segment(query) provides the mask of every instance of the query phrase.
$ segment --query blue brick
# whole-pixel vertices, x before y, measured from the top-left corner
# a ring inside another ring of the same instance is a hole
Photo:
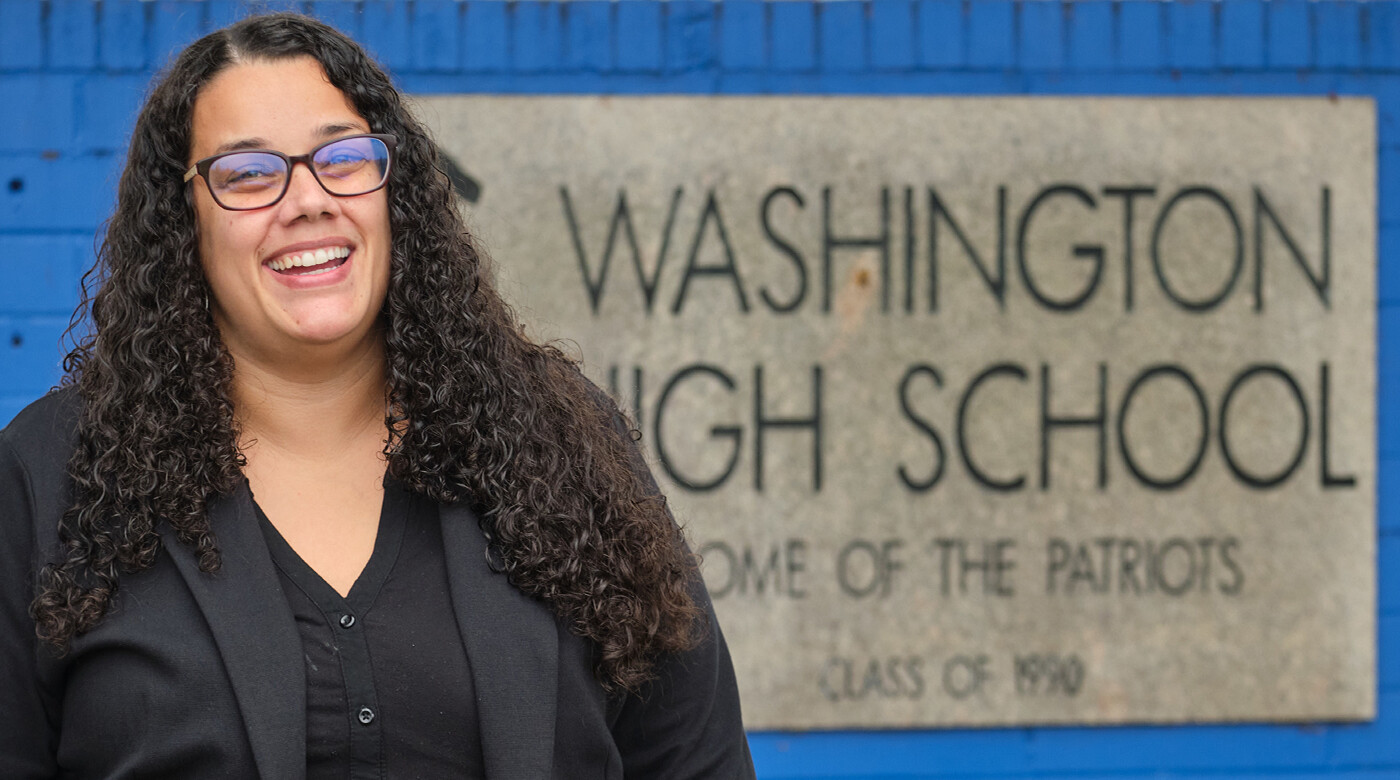
[[[1379,392],[1396,394],[1379,400],[1394,403],[1395,407],[1400,408],[1400,307],[1385,305],[1377,308],[1377,332],[1380,352],[1378,368],[1381,384]]]
[[[929,780],[936,778],[1024,778],[1072,780],[1167,780],[1206,777],[1234,780],[1300,780],[1308,775],[1259,771],[1255,767],[1322,766],[1327,750],[1327,727],[1299,729],[1295,726],[1201,726],[958,730],[938,732],[832,732],[809,734],[754,734],[749,737],[759,777],[800,779]],[[1331,773],[1319,772],[1314,777],[1336,780]]]
[[[110,69],[140,69],[146,65],[146,41],[147,37],[145,4],[132,2],[106,2],[101,5],[98,48],[101,64]]]
[[[308,4],[300,0],[205,0],[206,11],[202,27],[203,31],[207,33],[230,25],[251,15],[283,12],[306,13]]]
[[[778,71],[806,71],[816,67],[816,25],[814,4],[808,0],[789,0],[768,5],[772,19],[769,28],[772,62],[772,67]]]
[[[1400,378],[1392,376],[1379,376],[1378,381],[1378,401],[1380,394],[1384,394],[1391,405],[1379,404],[1377,410],[1377,450],[1379,458],[1400,460],[1400,411],[1392,405],[1400,402]],[[1393,528],[1400,525],[1400,506],[1390,510],[1383,507],[1378,510],[1379,522]]]
[[[1395,770],[1400,767],[1378,769],[1347,769],[1343,768],[1325,769],[1299,773],[1290,769],[1285,773],[1270,771],[1233,776],[1231,780],[1396,780]]]
[[[1371,68],[1391,70],[1400,69],[1400,4],[1388,2],[1369,4],[1366,10],[1368,14],[1366,64]]]
[[[669,71],[679,72],[711,69],[717,60],[715,15],[718,4],[710,0],[670,0],[664,4],[666,33],[666,66]]]
[[[1324,69],[1355,69],[1361,66],[1363,58],[1363,45],[1360,20],[1361,6],[1354,2],[1317,2],[1314,7],[1314,20],[1316,40],[1317,67]]]
[[[540,2],[536,0],[524,0],[513,5],[513,16],[511,20],[512,64],[515,70],[523,72],[538,72],[556,70],[563,59],[564,37],[561,4],[553,2]]]
[[[1400,457],[1390,456],[1380,456],[1377,463],[1377,501],[1378,529],[1381,534],[1400,532]],[[1392,420],[1388,433],[1383,424],[1378,434],[1380,449],[1388,449],[1393,452],[1400,448],[1400,442],[1394,441],[1395,424]],[[1384,418],[1386,414],[1386,404],[1378,403],[1377,413],[1379,418]],[[1400,652],[1400,647],[1396,647],[1397,652]]]
[[[967,22],[967,64],[975,68],[1012,68],[1015,64],[1015,17],[1016,5],[1008,0],[989,0],[967,6],[969,14]]]
[[[1164,63],[1163,40],[1162,5],[1154,0],[1133,0],[1122,4],[1119,9],[1119,35],[1117,47],[1119,65],[1125,69],[1152,70],[1160,68]]]
[[[462,35],[462,63],[465,70],[473,72],[494,72],[504,70],[509,62],[509,28],[507,14],[508,3],[491,0],[476,0],[467,4],[463,10]]]
[[[1057,70],[1064,67],[1066,34],[1064,21],[1068,10],[1058,2],[1032,2],[1021,5],[1020,34],[1021,68],[1028,70]]]
[[[1381,145],[1400,143],[1400,76],[1392,75],[1378,76],[1371,91],[1376,103]]]
[[[1400,307],[1385,306],[1378,309],[1378,335],[1380,355],[1378,363],[1377,383],[1378,423],[1378,445],[1381,459],[1400,459],[1400,414]]]
[[[1264,65],[1264,33],[1265,3],[1260,0],[1235,0],[1219,4],[1219,19],[1220,23],[1219,42],[1220,48],[1219,65],[1226,68],[1258,68]]]
[[[1386,692],[1378,696],[1378,711],[1382,716],[1376,722],[1362,724],[1334,726],[1330,733],[1329,762],[1335,765],[1383,766],[1388,763],[1394,768],[1400,765],[1400,716],[1400,693]]]
[[[197,0],[160,0],[153,7],[150,41],[151,52],[147,62],[162,68],[190,43],[200,37],[204,6]]]
[[[309,7],[312,3],[308,0],[238,0],[249,7],[248,13],[270,13],[277,12],[308,13]],[[344,0],[352,4],[358,4],[361,0]]]
[[[1229,773],[1228,780],[1396,780],[1395,773],[1389,769],[1326,768],[1309,771],[1300,771],[1291,765],[1275,769],[1267,769],[1259,771],[1234,770]],[[1135,780],[1171,778],[1182,780],[1189,778],[1209,777],[1220,778],[1215,773],[1207,770],[1201,773],[1163,775],[1158,773],[1147,774],[1117,775],[1101,778],[1095,777],[1094,780]],[[1043,780],[1070,780],[1069,776],[1049,777]],[[1303,725],[1299,728],[1326,728],[1326,726]],[[1074,780],[1086,780],[1081,775]]]
[[[1224,776],[1208,770],[1183,774],[1157,771],[1143,772],[1137,771],[1107,774],[1074,772],[1044,774],[1037,772],[1028,775],[1012,769],[1013,774],[984,773],[960,774],[956,778],[1033,778],[1037,780],[1200,780],[1205,777],[1220,780],[1397,780],[1394,767],[1378,769],[1331,768],[1310,771],[1270,770],[1255,773],[1236,769]],[[837,754],[823,764],[816,762],[805,764],[811,771],[796,773],[787,771],[791,761],[785,747],[774,752],[775,760],[771,767],[757,757],[758,777],[768,780],[927,780],[953,777],[943,772],[930,773],[925,767],[944,764],[921,757],[904,765],[904,769],[872,774],[865,771],[868,753],[852,750]],[[784,734],[750,734],[750,747],[758,744],[771,752],[773,744],[788,746],[791,738]],[[933,734],[923,731],[917,737],[936,743],[961,738],[962,732]],[[1159,729],[1163,740],[1188,740],[1190,732],[1181,732],[1168,727]],[[1114,728],[1100,727],[1103,742],[1111,745]],[[1025,729],[1027,734],[1055,733],[1055,729]],[[856,767],[851,772],[843,771],[850,763]],[[853,761],[844,756],[861,756]],[[1301,728],[1322,728],[1308,725]]]
[[[13,0],[0,3],[0,69],[23,69],[40,67],[43,61],[42,46],[43,42],[42,5],[38,0]]]
[[[83,156],[46,160],[28,157],[0,158],[0,230],[94,230],[110,215],[119,173],[116,156],[100,157]]]
[[[1313,64],[1309,0],[1271,0],[1268,4],[1266,58],[1269,66],[1276,68],[1306,68]]]
[[[1183,70],[1202,70],[1214,67],[1214,32],[1213,25],[1214,3],[1198,2],[1191,0],[1178,0],[1168,4],[1168,63],[1173,68]]]
[[[1030,764],[1028,760],[1029,741],[1024,730],[956,730],[930,735],[913,732],[865,732],[803,733],[751,735],[749,740],[759,777],[804,780],[839,778],[842,765],[850,767],[849,777],[864,780],[928,780],[935,777],[1009,777]],[[937,766],[936,774],[927,770]]]
[[[1198,777],[1208,774],[1224,779],[1239,780],[1241,770],[1296,766],[1316,766],[1323,761],[1328,747],[1326,731],[1264,726],[1207,726],[1178,730],[1170,737],[1160,728],[1132,727],[1117,729],[1109,736],[1100,729],[1078,728],[1041,734],[1033,743],[1034,766],[1043,771],[1140,771],[1144,777]]]
[[[661,4],[639,0],[629,0],[616,4],[616,64],[619,70],[635,72],[659,71],[662,66],[662,35]]]
[[[956,0],[919,0],[919,4],[914,7],[914,12],[919,21],[919,64],[927,68],[952,68],[963,64],[963,43],[966,27],[961,3]]]
[[[878,69],[904,70],[915,66],[915,13],[913,0],[875,0],[870,7],[869,33],[870,61],[872,66]]]
[[[51,0],[49,7],[50,18],[47,26],[50,67],[60,69],[93,67],[97,60],[97,6],[89,0]]]
[[[72,141],[74,131],[75,77],[59,75],[27,74],[0,75],[0,106],[9,107],[7,125],[0,135],[0,152],[31,152],[49,149],[66,149]]]
[[[1265,726],[1247,725],[1203,726],[988,729],[984,730],[792,733],[750,734],[749,739],[759,777],[792,779],[931,780],[935,778],[1035,778],[1039,780],[1182,780],[1207,777],[1235,780],[1394,780],[1394,772],[1377,763],[1335,764],[1327,761],[1329,734],[1339,727],[1323,724],[1300,727],[1291,725]],[[1382,718],[1400,704],[1394,696],[1381,696]],[[1359,729],[1377,728],[1377,724],[1366,724]]]
[[[753,70],[763,68],[766,64],[766,26],[767,4],[758,0],[727,0],[719,5],[720,21],[720,65],[726,70]]]
[[[414,69],[426,71],[455,71],[460,60],[459,47],[459,18],[460,4],[452,0],[418,0],[413,5],[411,19],[412,60]]]
[[[1108,70],[1114,63],[1114,4],[1105,0],[1087,0],[1066,5],[1068,17],[1068,36],[1069,66],[1077,71]]]
[[[391,70],[408,69],[412,63],[409,8],[411,4],[405,0],[371,0],[364,4],[361,42],[377,60]]]
[[[82,275],[92,263],[92,238],[88,236],[30,236],[0,235],[0,312],[6,315],[25,314],[47,314],[67,316],[73,311],[80,296]]]
[[[205,12],[201,27],[203,33],[211,32],[233,24],[249,15],[253,9],[245,2],[238,0],[205,0]]]
[[[37,397],[56,384],[61,377],[61,363],[63,355],[62,337],[68,323],[67,316],[0,317],[0,383],[0,392],[7,396],[28,394]]]
[[[858,2],[820,2],[816,7],[818,21],[820,66],[823,71],[848,73],[863,71],[867,63],[865,29],[864,6]]]
[[[149,83],[145,75],[132,74],[119,76],[88,76],[79,81],[77,92],[77,130],[75,145],[84,152],[101,151],[112,153],[124,152],[138,112],[146,95]]]
[[[1382,616],[1378,623],[1378,675],[1379,689],[1383,692],[1400,692],[1400,615]],[[1383,713],[1388,716],[1393,713]]]
[[[565,65],[567,69],[600,72],[610,69],[612,65],[612,3],[607,0],[576,0],[562,4],[567,43]]]
[[[1378,301],[1382,304],[1400,304],[1400,224],[1379,224],[1378,231]]]
[[[1379,571],[1378,606],[1380,615],[1400,615],[1400,534],[1385,534],[1378,536],[1377,557]]]
[[[362,7],[359,2],[351,2],[347,0],[325,0],[311,4],[310,13],[320,20],[355,39],[359,40],[361,28]]]
[[[1381,222],[1391,224],[1400,223],[1400,147],[1382,145],[1379,149],[1377,170],[1379,202],[1378,206]]]

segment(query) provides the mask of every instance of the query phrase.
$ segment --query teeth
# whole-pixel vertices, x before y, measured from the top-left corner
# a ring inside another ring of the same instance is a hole
[[[300,267],[311,267],[321,265],[330,261],[347,257],[351,250],[347,247],[331,247],[329,248],[322,248],[298,254],[292,254],[269,261],[268,266],[275,271],[285,271],[291,268]],[[322,269],[313,274],[333,269]]]

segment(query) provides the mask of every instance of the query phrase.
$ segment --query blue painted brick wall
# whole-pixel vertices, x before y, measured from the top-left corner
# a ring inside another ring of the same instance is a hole
[[[8,119],[0,133],[0,423],[58,379],[59,345],[101,222],[109,211],[129,127],[153,73],[196,36],[257,7],[289,7],[313,13],[363,41],[409,91],[521,93],[1212,94],[1361,94],[1375,97],[1380,117],[1379,290],[1379,718],[1368,724],[1263,725],[752,734],[761,778],[1142,778],[1201,777],[1377,780],[1400,777],[1400,4],[1384,2],[1059,0],[885,0],[845,1],[681,0],[515,0],[338,0],[251,3],[234,0],[0,0],[0,102]]]

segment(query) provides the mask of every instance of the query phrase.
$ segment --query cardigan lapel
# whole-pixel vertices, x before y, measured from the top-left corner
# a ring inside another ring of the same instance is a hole
[[[221,555],[221,569],[212,575],[200,571],[193,550],[180,542],[168,527],[162,531],[164,545],[197,601],[218,646],[245,725],[259,775],[266,780],[305,778],[305,677],[300,640],[260,530],[247,484],[242,482],[232,495],[212,499],[207,510]]]
[[[527,596],[487,565],[487,545],[474,513],[461,503],[441,505],[440,513],[453,607],[469,660],[476,691],[485,770],[490,780],[545,780],[551,775],[558,687],[558,630],[555,618],[545,605]]]

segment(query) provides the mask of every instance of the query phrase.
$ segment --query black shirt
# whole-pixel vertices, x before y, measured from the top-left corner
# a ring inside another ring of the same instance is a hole
[[[484,774],[471,670],[452,609],[436,503],[387,480],[373,554],[347,596],[343,597],[299,557],[258,507],[258,517],[302,641],[306,678],[307,780],[401,780],[407,778],[483,778]]]

